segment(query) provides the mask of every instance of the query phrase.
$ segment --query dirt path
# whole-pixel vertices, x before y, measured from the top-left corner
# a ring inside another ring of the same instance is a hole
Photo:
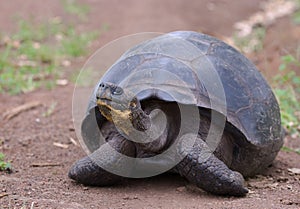
[[[247,185],[250,189],[250,194],[246,198],[218,197],[208,194],[189,185],[179,176],[169,175],[164,175],[147,179],[132,180],[121,185],[105,188],[91,188],[76,184],[67,178],[67,172],[72,163],[85,155],[82,149],[71,142],[70,138],[77,139],[72,124],[71,104],[74,85],[70,84],[64,87],[58,87],[53,91],[40,90],[24,95],[12,96],[0,95],[0,114],[10,108],[32,101],[41,101],[43,105],[29,111],[24,112],[8,121],[0,120],[0,151],[5,153],[12,162],[14,170],[12,174],[0,173],[0,195],[4,194],[0,199],[0,208],[164,208],[300,208],[300,176],[289,172],[287,168],[300,167],[300,156],[294,153],[280,152],[278,157],[273,166],[264,175],[248,180]],[[111,0],[109,4],[96,0],[83,0],[91,5],[91,10],[88,22],[77,25],[80,30],[100,28],[104,22],[109,25],[110,29],[102,35],[98,42],[94,44],[93,49],[97,49],[104,44],[122,35],[130,34],[138,32],[153,31],[165,32],[179,29],[200,31],[222,37],[231,33],[234,22],[245,18],[258,9],[258,0],[250,1],[246,0],[236,1],[223,0],[217,1],[190,1],[168,0],[164,1],[154,0],[138,1],[131,0],[125,1]],[[47,1],[47,8],[44,1],[27,0],[25,5],[21,0],[1,2],[0,29],[9,31],[16,29],[11,20],[15,13],[29,17],[28,12],[34,13],[36,18],[45,19],[55,16],[63,16],[63,11],[59,1]],[[55,110],[50,116],[46,117],[41,116],[56,102]],[[67,149],[59,147],[53,145],[54,142],[68,145]],[[43,167],[34,165],[47,163],[51,165]],[[274,35],[275,43],[280,43],[281,41]],[[275,35],[279,29],[272,28]],[[260,63],[258,58],[256,62]]]

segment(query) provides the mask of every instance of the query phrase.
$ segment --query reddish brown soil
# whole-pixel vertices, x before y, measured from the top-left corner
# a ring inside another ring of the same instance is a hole
[[[0,113],[17,106],[32,101],[40,101],[44,104],[32,110],[24,112],[8,121],[0,120],[0,152],[4,152],[13,165],[13,174],[0,173],[0,208],[46,208],[300,208],[300,175],[289,173],[288,168],[300,168],[300,156],[294,153],[280,152],[273,166],[266,171],[264,175],[249,179],[246,183],[251,192],[244,198],[220,197],[208,194],[191,186],[178,176],[174,175],[164,175],[147,179],[132,180],[121,185],[103,188],[84,187],[73,182],[67,176],[67,172],[72,163],[85,155],[81,147],[73,145],[70,141],[70,137],[77,139],[73,129],[71,109],[72,95],[74,86],[70,84],[64,87],[58,87],[51,91],[41,90],[16,96],[0,95]],[[91,7],[91,12],[86,23],[77,25],[78,29],[82,30],[99,28],[104,22],[111,26],[92,47],[96,49],[111,40],[122,35],[138,32],[151,31],[167,32],[178,29],[187,30],[203,31],[220,37],[231,33],[233,23],[248,16],[258,10],[258,0],[250,1],[246,0],[236,1],[223,0],[217,1],[187,1],[171,0],[161,1],[157,0],[137,1],[107,1],[85,0]],[[285,18],[269,28],[265,45],[265,50],[259,54],[251,57],[263,72],[275,72],[266,70],[271,68],[278,69],[279,57],[285,49],[294,50],[300,33],[300,28],[289,24],[289,19]],[[11,31],[16,28],[11,19],[16,14],[29,17],[33,13],[35,18],[44,19],[58,15],[64,17],[69,21],[74,21],[69,16],[64,16],[59,1],[41,1],[27,0],[26,3],[20,0],[1,2],[0,29]],[[293,148],[300,148],[300,139],[292,139],[288,138],[285,144]],[[57,104],[53,113],[48,117],[42,116],[55,101]],[[59,166],[37,167],[32,167],[37,163],[55,163]],[[53,142],[68,144],[68,148],[61,148],[54,146]],[[209,12],[207,5],[214,10]]]

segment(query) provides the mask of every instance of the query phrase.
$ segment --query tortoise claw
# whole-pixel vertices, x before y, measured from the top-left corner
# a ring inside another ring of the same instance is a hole
[[[188,180],[204,190],[211,193],[220,195],[235,196],[244,196],[249,192],[244,186],[244,180],[243,176],[239,173],[235,171],[230,170],[227,166],[212,153],[210,152],[208,147],[203,140],[199,138],[197,141],[197,145],[193,147],[191,153],[188,153],[184,159],[177,165],[178,172]]]
[[[105,186],[112,185],[116,183],[122,179],[122,177],[110,173],[100,167],[90,159],[91,158],[87,156],[77,161],[70,169],[68,175],[68,177],[76,181],[76,182],[91,186]]]

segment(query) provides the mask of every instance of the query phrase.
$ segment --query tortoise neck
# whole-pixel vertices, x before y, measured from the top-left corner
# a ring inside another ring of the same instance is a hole
[[[151,125],[151,121],[149,115],[148,115],[143,111],[141,107],[139,107],[132,110],[131,111],[130,116],[133,127],[140,131],[146,131]]]

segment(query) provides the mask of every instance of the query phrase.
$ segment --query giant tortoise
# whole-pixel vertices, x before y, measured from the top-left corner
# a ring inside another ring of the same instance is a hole
[[[250,177],[261,172],[271,164],[283,144],[279,106],[271,89],[256,67],[244,56],[234,48],[215,38],[207,35],[189,31],[177,31],[162,35],[137,45],[126,52],[110,68],[95,87],[89,102],[87,113],[82,123],[81,131],[83,140],[92,154],[76,162],[69,171],[69,177],[82,184],[97,186],[105,186],[115,184],[130,177],[135,178],[151,176],[153,169],[164,167],[154,175],[165,172],[175,172],[186,178],[190,182],[208,192],[221,195],[244,196],[248,191],[244,185],[244,177]],[[152,158],[169,150],[178,138],[180,139],[172,151],[159,158]],[[100,153],[99,149],[108,144],[117,153],[109,151]],[[123,158],[134,159],[145,159],[137,165],[130,165],[133,161],[122,160]],[[126,175],[114,171],[111,167],[117,168],[118,166],[127,171]],[[152,134],[157,135],[150,140],[145,138]],[[162,128],[159,134],[154,132]],[[142,175],[134,175],[141,171]],[[144,169],[134,170],[138,167]]]

